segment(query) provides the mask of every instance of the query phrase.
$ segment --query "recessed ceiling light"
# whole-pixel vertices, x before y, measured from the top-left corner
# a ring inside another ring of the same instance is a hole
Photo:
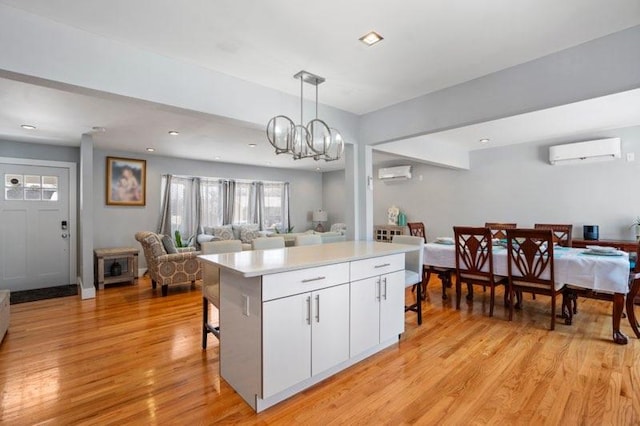
[[[156,148],[148,147],[146,149],[147,152],[153,152],[156,150],[154,149]]]
[[[219,156],[217,156],[213,159],[218,160],[220,160],[221,157]]]
[[[491,140],[487,138],[483,138],[479,140],[480,143],[485,144],[489,142]]]
[[[28,130],[35,130],[36,128],[36,126],[25,124],[23,124],[22,123],[21,128]]]
[[[250,143],[252,144],[249,144],[250,149],[251,148],[254,148],[258,145],[254,143]]]
[[[321,168],[320,167],[316,167],[316,171],[321,171]]]
[[[172,130],[168,132],[169,135],[174,136],[175,136],[179,135],[179,132],[174,130]]]
[[[378,33],[374,31],[370,31],[370,32],[359,38],[360,41],[369,46],[371,46],[383,40],[383,37]]]

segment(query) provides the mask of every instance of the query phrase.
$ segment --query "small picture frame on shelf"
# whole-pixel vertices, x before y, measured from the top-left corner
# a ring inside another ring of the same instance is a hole
[[[146,161],[135,159],[115,157],[106,157],[106,204],[117,206],[145,206],[146,200]]]

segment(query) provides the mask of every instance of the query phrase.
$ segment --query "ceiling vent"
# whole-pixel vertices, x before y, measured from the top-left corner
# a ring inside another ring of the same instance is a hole
[[[549,147],[549,160],[552,165],[558,165],[593,162],[599,161],[612,160],[621,157],[621,145],[620,138],[610,138],[606,139],[594,140],[554,146]]]
[[[385,181],[391,181],[406,180],[412,178],[411,171],[411,166],[395,166],[397,167],[381,168],[378,171],[378,179]]]

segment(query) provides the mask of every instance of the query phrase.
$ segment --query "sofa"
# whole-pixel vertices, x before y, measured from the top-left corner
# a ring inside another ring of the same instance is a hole
[[[199,259],[196,257],[201,254],[192,247],[178,248],[176,253],[168,253],[162,241],[163,236],[149,231],[142,231],[135,234],[135,238],[142,245],[147,265],[148,270],[152,283],[152,288],[156,288],[157,284],[160,284],[162,289],[162,296],[167,296],[169,285],[179,284],[189,282],[195,286],[195,281],[202,278],[202,271]]]
[[[200,245],[206,242],[226,240],[240,240],[242,243],[242,250],[251,250],[251,241],[255,238],[265,236],[271,231],[260,231],[258,224],[247,224],[245,225],[226,225],[211,227],[203,227],[200,229],[196,238],[196,242]]]
[[[257,224],[239,225],[225,225],[213,227],[204,227],[200,229],[196,238],[198,246],[206,242],[225,240],[241,240],[243,250],[252,250],[251,242],[254,238],[267,236],[268,237],[280,237],[284,238],[286,247],[294,246],[296,237],[300,235],[315,234],[321,235],[322,243],[326,243],[342,241],[346,241],[346,225],[342,223],[332,224],[330,232],[317,232],[313,230],[309,230],[304,232],[290,233],[278,233],[270,231],[260,231]]]

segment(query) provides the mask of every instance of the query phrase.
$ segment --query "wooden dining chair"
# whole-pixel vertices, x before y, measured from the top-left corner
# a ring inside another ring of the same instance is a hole
[[[473,293],[472,284],[481,285],[484,287],[490,287],[490,307],[489,316],[493,316],[495,297],[495,286],[506,284],[506,278],[494,275],[493,268],[492,235],[490,228],[480,227],[461,227],[457,226],[453,228],[454,230],[454,236],[456,256],[456,309],[460,309],[461,289],[462,283],[466,283],[468,288],[467,300],[473,300]]]
[[[203,268],[202,293],[203,298],[202,303],[202,348],[207,349],[207,334],[211,333],[219,339],[220,337],[220,331],[219,326],[212,325],[209,321],[209,303],[219,310],[220,292],[219,271],[218,267],[208,262],[202,262]],[[202,254],[216,254],[242,252],[242,244],[240,240],[223,240],[221,241],[202,242],[201,247]]]
[[[556,306],[556,297],[560,289],[556,289],[554,269],[553,244],[553,235],[551,230],[531,229],[506,229],[507,241],[508,263],[509,319],[511,321],[513,317],[514,304],[513,297],[515,293],[521,294],[526,291],[531,293],[551,296],[551,330],[555,330]],[[519,304],[523,303],[521,296]]]
[[[486,222],[485,227],[490,229],[492,234],[492,238],[497,239],[506,239],[506,235],[505,231],[508,229],[513,229],[517,228],[517,223],[498,223]]]
[[[428,299],[429,295],[427,289],[428,284],[432,273],[435,273],[441,281],[442,285],[442,299],[447,300],[446,288],[451,286],[451,277],[453,270],[446,268],[430,266],[425,263],[423,266],[422,293],[423,299]],[[427,243],[425,223],[419,222],[411,222],[406,224],[409,228],[411,236],[422,237],[425,244]]]
[[[410,286],[418,288],[418,293],[416,299],[416,303],[409,305],[405,305],[404,312],[411,311],[416,312],[418,325],[422,325],[422,299],[419,288],[422,278],[424,251],[424,240],[418,237],[403,235],[395,235],[392,239],[392,244],[402,244],[419,246],[419,250],[408,252],[405,253],[405,288]]]
[[[534,224],[534,229],[548,230],[552,230],[553,241],[559,245],[566,247],[572,247],[572,234],[573,224]]]

